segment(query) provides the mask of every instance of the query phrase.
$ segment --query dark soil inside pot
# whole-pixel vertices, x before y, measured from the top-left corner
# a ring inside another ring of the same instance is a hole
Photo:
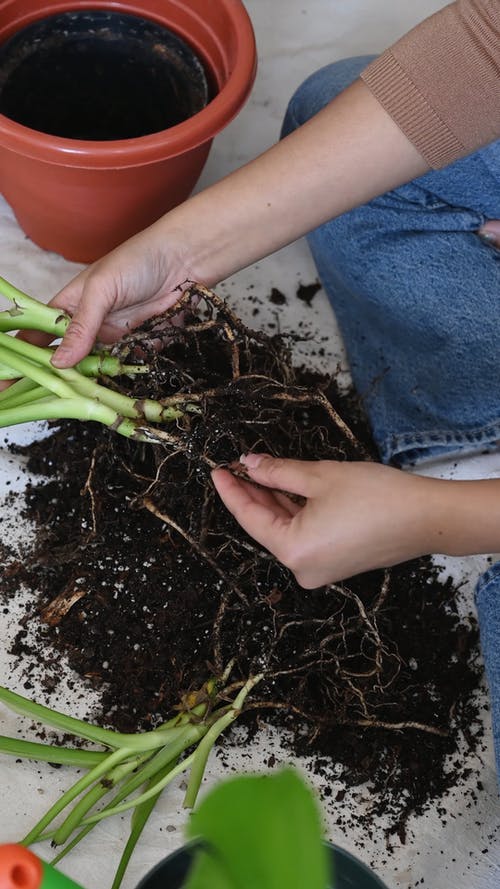
[[[120,381],[121,388],[140,397],[188,397],[198,410],[168,428],[173,440],[164,446],[137,444],[92,424],[55,423],[51,438],[25,448],[30,471],[45,477],[28,488],[25,516],[36,523],[36,535],[24,561],[13,561],[0,584],[6,608],[22,582],[34,592],[13,650],[26,660],[26,693],[38,655],[27,642],[28,627],[37,627],[39,657],[46,664],[48,651],[64,652],[75,670],[101,690],[102,712],[92,717],[123,730],[151,727],[162,721],[183,696],[234,660],[232,675],[236,683],[259,671],[266,673],[240,720],[252,735],[264,719],[281,728],[293,754],[313,755],[327,787],[339,775],[347,786],[367,782],[373,798],[367,829],[378,813],[403,840],[407,819],[461,781],[470,767],[457,753],[462,746],[475,749],[482,738],[475,694],[482,675],[477,664],[477,633],[473,619],[459,618],[454,587],[427,558],[312,591],[301,590],[291,573],[242,532],[217,498],[210,479],[211,466],[235,462],[242,451],[253,450],[305,459],[375,459],[368,427],[355,397],[341,393],[334,381],[292,365],[288,338],[250,332],[222,305],[207,304],[181,328],[170,329],[157,319],[120,346],[120,350],[155,366],[147,378]]]
[[[85,11],[65,13],[39,20],[16,34],[0,48],[0,112],[14,121],[38,131],[67,138],[99,141],[134,138],[164,130],[182,122],[201,110],[210,98],[203,64],[192,49],[181,38],[154,22],[117,12]]]

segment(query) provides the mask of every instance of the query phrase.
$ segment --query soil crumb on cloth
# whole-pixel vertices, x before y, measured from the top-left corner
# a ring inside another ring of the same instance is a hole
[[[309,284],[300,283],[297,289],[297,298],[303,302],[309,307],[312,305],[312,301],[317,292],[320,290],[322,285],[318,280],[314,282]]]
[[[258,733],[263,720],[281,729],[292,754],[314,757],[318,774],[344,781],[345,787],[368,785],[372,801],[369,822],[383,816],[390,832],[404,841],[407,821],[469,776],[472,758],[460,752],[480,747],[482,731],[476,693],[482,679],[475,622],[459,616],[454,585],[426,558],[310,591],[299,587],[292,574],[243,532],[219,501],[209,476],[213,465],[234,464],[242,452],[253,450],[304,459],[376,459],[366,422],[354,395],[340,391],[333,380],[292,364],[291,338],[248,330],[222,303],[206,300],[180,329],[155,318],[117,348],[153,366],[150,375],[112,383],[135,397],[169,398],[180,393],[198,409],[167,427],[173,441],[166,446],[131,442],[95,424],[66,421],[52,424],[51,437],[16,450],[27,457],[27,469],[41,480],[30,484],[25,495],[11,494],[35,530],[22,557],[6,552],[0,587],[5,610],[14,602],[21,585],[34,593],[15,640],[12,653],[26,659],[26,689],[35,663],[63,651],[73,669],[99,691],[101,706],[91,718],[122,731],[144,730],[163,722],[183,697],[234,660],[234,683],[262,670],[265,674],[238,723],[250,736]]]

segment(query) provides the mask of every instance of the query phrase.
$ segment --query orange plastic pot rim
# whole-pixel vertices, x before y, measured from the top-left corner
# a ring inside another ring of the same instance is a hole
[[[40,132],[24,126],[0,114],[0,147],[34,159],[62,166],[96,169],[133,167],[174,157],[189,151],[212,139],[234,118],[250,94],[256,76],[257,58],[254,31],[246,9],[242,6],[233,9],[236,41],[235,53],[236,63],[226,82],[207,106],[187,120],[166,130],[137,138],[102,142],[63,138]]]

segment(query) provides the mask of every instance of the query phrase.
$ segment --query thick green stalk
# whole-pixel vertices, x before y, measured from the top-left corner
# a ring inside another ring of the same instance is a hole
[[[132,854],[161,793],[159,793],[137,807],[132,814],[130,833],[116,872],[111,889],[119,889]],[[169,772],[167,768],[161,778]]]
[[[180,736],[176,744],[171,743],[163,747],[145,764],[141,770],[121,786],[113,799],[99,814],[102,814],[112,809],[133,793],[143,784],[150,779],[154,781],[155,777],[169,767],[167,771],[173,768],[179,757],[187,748],[195,743],[198,738],[194,737],[192,731]]]
[[[3,403],[17,396],[33,390],[37,387],[37,383],[26,377],[19,379],[16,377],[16,382],[12,383],[9,387],[1,391],[0,392],[0,410],[2,407]]]
[[[167,785],[171,783],[177,776],[190,768],[194,760],[195,753],[193,753],[175,765],[168,774],[156,782],[145,792],[132,800],[110,808],[107,808],[84,820],[83,825],[88,825],[102,821],[103,819],[129,810],[151,799],[152,797],[161,793]]]
[[[130,834],[116,874],[112,889],[118,889],[130,857],[157,800],[164,788],[183,772],[194,767],[194,778],[189,782],[188,793],[196,797],[208,755],[217,737],[239,714],[248,693],[261,677],[252,678],[241,689],[233,702],[212,710],[227,679],[227,672],[219,680],[211,679],[197,692],[185,697],[182,710],[161,727],[141,735],[120,733],[95,726],[40,705],[0,686],[0,701],[15,711],[64,731],[106,746],[108,751],[94,753],[94,760],[90,752],[59,749],[60,761],[87,766],[89,770],[55,802],[24,839],[25,846],[48,838],[56,845],[66,844],[54,861],[59,860],[87,835],[97,823],[106,818],[133,808]],[[34,755],[49,761],[59,761],[49,746],[5,739],[5,752]],[[114,796],[99,812],[85,817],[103,797],[115,789]],[[66,818],[53,829],[53,823],[66,810]],[[144,784],[147,788],[137,796],[131,796]],[[182,758],[189,748],[195,748],[194,752]]]
[[[176,736],[177,728],[183,714],[179,714],[164,725],[152,731],[141,734],[134,734],[122,733],[92,725],[84,721],[65,715],[58,711],[36,703],[18,694],[0,686],[0,701],[11,710],[62,731],[113,749],[125,747],[135,753],[155,749],[168,743],[171,738]]]
[[[162,439],[161,431],[157,431],[142,425],[138,422],[118,415],[113,409],[105,405],[80,397],[73,398],[40,400],[33,403],[0,411],[0,428],[31,422],[45,420],[56,420],[66,418],[85,421],[92,420],[100,423],[129,438],[150,443],[160,443]]]
[[[139,754],[113,768],[105,773],[104,777],[99,780],[76,804],[59,827],[53,837],[53,845],[58,846],[64,844],[78,827],[86,814],[108,793],[122,780],[142,764],[151,756],[150,752],[143,754]]]
[[[178,407],[169,406],[165,407],[158,402],[147,398],[137,400],[107,388],[101,385],[93,379],[85,377],[72,368],[62,370],[55,368],[56,373],[62,378],[71,384],[77,392],[87,397],[96,399],[108,405],[124,416],[134,419],[144,419],[150,422],[160,423],[179,419],[184,415],[184,411]]]
[[[67,418],[96,420],[126,436],[150,443],[158,443],[171,440],[167,433],[123,423],[123,418],[143,422],[161,424],[179,419],[188,411],[199,412],[199,406],[175,400],[175,404],[161,403],[150,398],[135,399],[101,385],[93,378],[98,375],[137,374],[148,373],[149,367],[141,365],[125,365],[117,358],[106,352],[93,354],[82,360],[76,368],[58,369],[51,364],[54,348],[37,346],[9,333],[15,330],[29,328],[50,333],[54,339],[64,334],[71,320],[68,314],[33,299],[0,277],[0,291],[13,302],[13,308],[0,313],[0,379],[14,379],[25,376],[36,385],[32,386],[21,380],[15,396],[0,393],[0,406],[5,408],[0,415],[0,427],[38,420]],[[115,417],[88,406],[79,409],[74,402],[76,395],[94,401],[115,411]],[[57,411],[42,389],[48,390],[68,402]],[[33,398],[27,398],[27,391],[33,391]],[[32,411],[18,410],[31,405]]]
[[[23,392],[25,393],[19,392],[12,393],[11,397],[0,401],[0,412],[24,405],[33,404],[42,399],[49,398],[53,398],[53,393],[41,386],[34,384],[32,388]]]
[[[55,368],[51,365],[52,353],[50,349],[40,347],[0,332],[0,360],[62,398],[80,395],[96,399],[112,408],[122,416],[138,419],[140,415],[132,399],[102,387],[91,378],[85,377],[73,368],[62,370]]]
[[[202,722],[197,725],[181,725],[171,729],[176,736],[160,751],[161,755],[149,758],[149,753],[133,755],[133,751],[128,748],[120,748],[107,756],[63,794],[45,814],[24,839],[23,844],[28,846],[40,840],[41,835],[57,816],[85,790],[90,789],[81,800],[77,803],[63,823],[53,835],[53,845],[63,844],[79,825],[90,826],[108,816],[122,810],[123,806],[128,809],[159,795],[166,785],[181,771],[188,767],[193,758],[189,757],[173,768],[172,765],[184,751],[195,744],[210,728]],[[143,800],[142,795],[122,805],[110,805],[95,816],[82,820],[87,811],[103,796],[128,774],[138,768],[142,763],[146,763],[135,776],[120,789],[118,796],[122,799],[151,777],[151,786],[147,793],[147,800]],[[152,735],[157,732],[151,732],[147,735]]]
[[[137,421],[119,416],[113,409],[87,398],[76,397],[72,399],[42,399],[31,404],[24,405],[0,412],[0,428],[26,423],[45,420],[72,419],[83,421],[93,420],[109,427],[119,434],[137,441],[153,444],[172,443],[172,436],[160,429],[154,428]]]
[[[139,805],[132,814],[130,832],[116,871],[111,889],[119,889],[131,857],[149,818],[161,794],[160,793],[155,796],[151,797],[147,802]],[[54,866],[58,863],[97,825],[92,824],[87,826],[82,830],[52,859],[51,864]],[[169,766],[164,769],[164,775],[172,767]]]
[[[87,774],[83,776],[62,795],[44,815],[23,840],[22,844],[28,846],[36,842],[47,826],[81,793],[93,783],[105,775],[118,764],[133,755],[133,751],[126,748],[119,748],[108,755],[103,761],[92,768]]]
[[[8,366],[0,363],[0,380],[5,381],[16,380],[19,375]]]
[[[0,361],[7,364],[21,376],[30,378],[39,385],[48,389],[61,398],[72,398],[78,393],[65,381],[30,358],[30,351],[35,347],[0,332]],[[26,348],[19,349],[19,345],[11,347],[9,343],[5,344],[6,340],[21,344]]]
[[[93,353],[82,359],[74,368],[85,376],[92,377],[104,376],[109,377],[114,377],[122,375],[132,376],[143,375],[150,372],[150,368],[148,365],[124,364],[121,360],[107,352]],[[18,374],[5,364],[0,364],[0,380],[8,381],[18,379]],[[55,349],[46,349],[52,355]],[[11,337],[13,340],[18,338]]]
[[[165,747],[160,752],[151,757],[144,767],[128,781],[123,783],[114,797],[103,809],[103,811],[117,804],[132,793],[149,779],[148,784],[154,783],[158,780],[157,776],[165,774],[170,770],[175,762],[171,760],[170,755],[165,755]],[[67,854],[90,832],[97,826],[97,822],[86,825],[58,854],[53,863],[55,863],[63,858]],[[51,832],[50,838],[54,837],[54,832]],[[45,839],[46,835],[39,839]]]
[[[51,334],[55,337],[63,336],[67,329],[71,319],[67,313],[60,309],[48,306],[34,299],[4,279],[0,277],[0,293],[9,299],[13,304],[13,308],[0,312],[0,330],[7,331],[21,329],[30,329],[42,331]]]
[[[259,674],[247,681],[235,699],[229,711],[218,719],[211,727],[200,743],[195,753],[183,805],[187,808],[193,808],[199,790],[209,754],[215,742],[219,736],[238,716],[249,693],[263,678],[263,674]]]
[[[74,368],[61,369],[53,367],[51,363],[52,351],[47,348],[43,348],[0,332],[0,361],[62,397],[71,397],[68,391],[63,391],[58,383],[59,379],[71,388],[72,395],[76,393],[88,398],[94,399],[112,408],[122,416],[134,419],[145,419],[158,422],[177,419],[183,415],[183,411],[173,407],[164,408],[161,404],[150,399],[143,399],[139,401],[100,385],[93,378],[84,376]],[[14,354],[8,354],[7,349]]]
[[[182,417],[184,413],[181,409],[174,407],[164,408],[160,403],[150,399],[144,399],[136,400],[123,394],[107,388],[101,385],[92,378],[85,377],[72,368],[62,370],[55,369],[59,376],[71,384],[78,393],[90,398],[98,400],[114,409],[123,416],[133,419],[144,420],[151,422],[164,422],[178,419]]]
[[[109,754],[105,752],[83,750],[63,747],[18,739],[12,739],[5,736],[0,736],[0,753],[15,756],[26,759],[86,768],[90,768],[104,760]]]
[[[172,759],[172,749],[169,745],[162,748],[147,760],[140,770],[135,773],[128,781],[123,782],[117,793],[102,811],[117,804],[134,792],[143,784],[147,782],[152,786],[158,779],[158,775],[162,776],[171,770],[177,759]],[[205,704],[193,708],[191,712],[184,712],[175,717],[166,726],[176,725],[177,729],[188,724],[191,718],[201,718],[207,710]],[[57,856],[54,863],[60,860],[95,827],[96,823],[86,824],[83,829]],[[54,831],[49,836],[54,837]]]
[[[190,780],[184,802],[185,807],[194,805],[208,755],[218,737],[239,715],[244,702],[249,692],[262,678],[262,673],[246,682],[231,706],[217,719],[217,710],[212,716],[213,720],[211,725],[206,727],[204,732],[200,734],[200,739],[203,738],[196,751],[180,762],[163,778],[155,784],[147,791],[132,800],[105,810],[85,820],[84,825],[99,821],[106,817],[123,812],[148,800],[156,793],[160,792],[179,774],[196,764],[195,775]],[[183,748],[186,749],[194,744],[194,740]]]
[[[76,370],[86,376],[95,377],[101,376],[114,377],[122,375],[138,375],[150,373],[150,367],[147,365],[129,365],[125,364],[118,358],[109,354],[108,352],[92,353],[84,358],[75,366]]]

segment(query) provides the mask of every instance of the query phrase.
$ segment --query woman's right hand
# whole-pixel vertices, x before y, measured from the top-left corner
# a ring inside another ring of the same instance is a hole
[[[136,235],[84,270],[71,281],[51,300],[50,304],[66,310],[73,318],[62,341],[55,352],[52,360],[55,366],[64,368],[72,366],[88,354],[97,339],[104,343],[114,342],[148,318],[171,307],[181,296],[181,285],[188,280],[200,280],[197,272],[189,263],[183,239],[165,235],[164,219]]]

